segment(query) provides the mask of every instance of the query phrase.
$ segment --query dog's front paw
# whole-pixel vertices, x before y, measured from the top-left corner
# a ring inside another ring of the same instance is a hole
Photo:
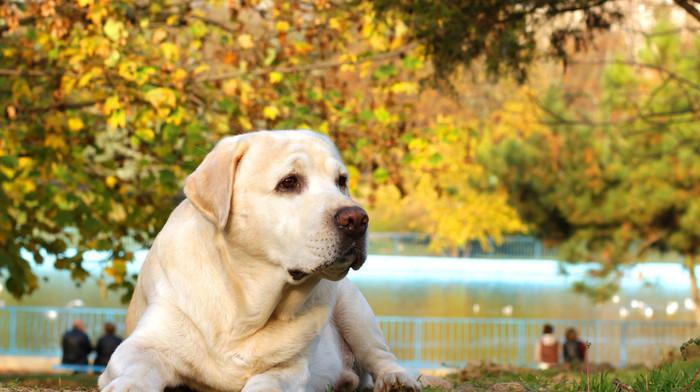
[[[150,390],[146,387],[144,387],[143,382],[139,382],[138,380],[134,380],[127,377],[117,377],[109,382],[108,384],[104,385],[102,379],[100,380],[101,392],[146,392]]]
[[[283,388],[277,380],[265,374],[260,374],[254,376],[248,380],[240,392],[283,392]]]
[[[389,373],[386,373],[378,377],[375,381],[374,392],[405,391],[416,392],[421,389],[420,384],[406,372],[393,372]]]

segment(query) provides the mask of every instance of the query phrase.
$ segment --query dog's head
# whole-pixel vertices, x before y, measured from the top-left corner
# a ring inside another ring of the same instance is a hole
[[[317,275],[327,279],[338,280],[344,277],[350,268],[357,269],[365,262],[368,217],[366,212],[351,199],[348,192],[348,173],[334,144],[326,137],[310,131],[262,131],[222,139],[185,182],[185,194],[198,211],[221,230],[232,245],[254,259],[275,264],[287,271],[289,281],[293,283],[302,282],[308,275]]]

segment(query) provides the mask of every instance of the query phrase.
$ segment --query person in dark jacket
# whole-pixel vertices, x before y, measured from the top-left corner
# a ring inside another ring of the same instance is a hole
[[[565,337],[565,341],[562,347],[564,363],[569,366],[576,367],[584,363],[585,363],[586,358],[587,345],[578,339],[576,330],[573,328],[566,329]]]
[[[122,342],[122,338],[115,334],[115,326],[111,323],[105,323],[104,328],[104,335],[99,338],[96,348],[97,355],[93,365],[106,366],[111,356],[118,346]]]
[[[62,360],[62,364],[67,364],[88,365],[88,356],[93,349],[89,338],[85,331],[82,321],[78,319],[74,321],[73,328],[64,334],[62,340],[62,347],[63,353]]]

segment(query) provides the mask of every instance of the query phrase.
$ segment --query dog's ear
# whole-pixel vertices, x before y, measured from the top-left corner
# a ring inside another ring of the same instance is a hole
[[[238,165],[248,147],[248,142],[239,136],[223,138],[204,159],[194,172],[185,179],[184,192],[189,201],[205,216],[222,230],[226,228],[231,210],[233,199],[234,180]]]

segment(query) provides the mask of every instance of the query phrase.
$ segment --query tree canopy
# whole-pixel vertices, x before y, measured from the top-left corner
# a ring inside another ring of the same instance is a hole
[[[475,62],[483,64],[487,73],[493,77],[512,75],[521,83],[526,82],[530,65],[544,58],[555,59],[566,64],[574,53],[584,50],[592,46],[597,33],[607,31],[625,17],[624,3],[612,0],[519,0],[497,1],[484,0],[466,1],[414,0],[376,0],[373,4],[379,15],[394,15],[404,21],[414,38],[423,45],[435,71],[434,80],[441,84],[461,66],[472,66]],[[699,22],[700,13],[694,0],[674,0],[675,4]]]
[[[489,185],[488,176],[474,161],[474,131],[464,132],[470,126],[435,110],[423,112],[416,109],[423,93],[416,82],[430,72],[425,65],[422,46],[411,41],[406,24],[394,18],[378,20],[370,2],[335,4],[321,0],[310,2],[218,3],[155,1],[68,0],[7,2],[0,5],[0,171],[0,270],[8,290],[17,297],[32,292],[40,283],[30,266],[55,258],[54,267],[69,270],[77,282],[89,276],[82,262],[85,251],[104,251],[102,283],[129,296],[135,278],[125,272],[134,250],[148,246],[178,201],[183,179],[221,136],[257,129],[311,128],[330,135],[338,145],[351,171],[351,189],[372,209],[379,212],[399,199],[413,206],[413,227],[421,223],[434,234],[434,248],[457,247],[469,239],[496,236],[523,228],[501,189]],[[470,220],[475,211],[484,219]]]
[[[513,204],[538,236],[560,245],[562,256],[570,261],[597,261],[602,267],[595,271],[593,284],[579,284],[579,288],[605,300],[617,287],[617,279],[626,264],[636,262],[652,252],[680,254],[689,273],[692,299],[700,306],[700,298],[695,270],[700,258],[700,164],[697,157],[700,150],[700,59],[697,55],[700,44],[698,37],[684,43],[678,34],[655,34],[651,32],[633,60],[614,58],[606,67],[597,93],[569,95],[564,85],[553,85],[543,97],[531,97],[529,110],[544,121],[530,128],[520,127],[520,132],[511,132],[501,126],[494,127],[484,160],[496,171],[507,188]],[[674,26],[662,21],[654,31],[669,31]],[[700,309],[696,315],[700,323]]]

